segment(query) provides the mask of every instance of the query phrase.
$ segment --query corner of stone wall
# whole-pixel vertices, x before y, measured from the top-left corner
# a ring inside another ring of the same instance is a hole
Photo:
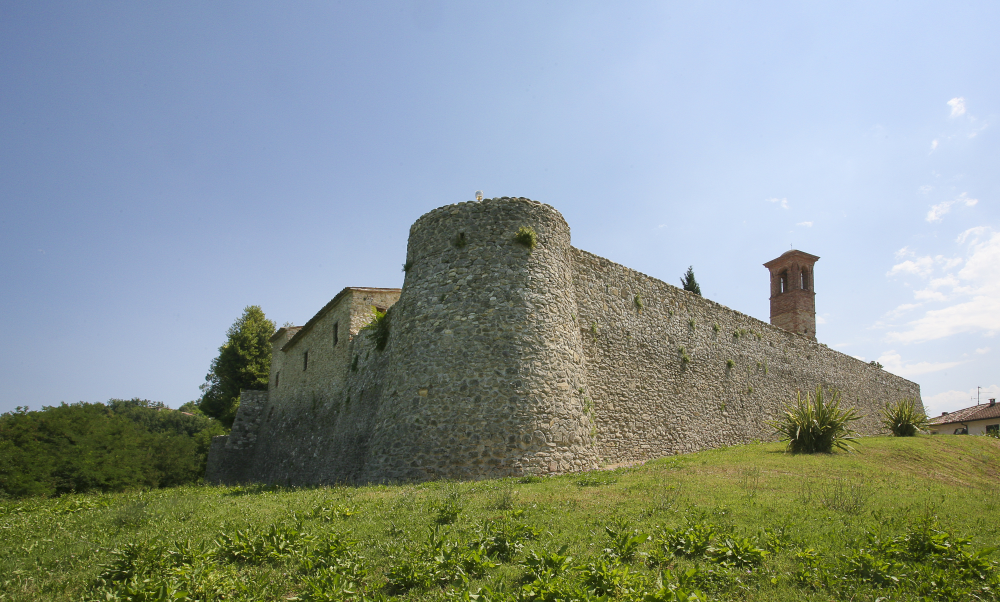
[[[263,407],[267,404],[269,395],[268,391],[242,390],[240,397],[240,405],[230,434],[226,443],[226,449],[245,449],[254,447],[259,431]]]
[[[220,484],[228,481],[226,473],[230,465],[229,458],[227,457],[226,444],[229,438],[229,435],[220,435],[212,438],[208,454],[205,478],[206,482],[213,484]]]

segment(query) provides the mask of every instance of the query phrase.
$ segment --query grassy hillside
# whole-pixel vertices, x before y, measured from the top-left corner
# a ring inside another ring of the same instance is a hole
[[[398,597],[405,600],[464,599],[574,599],[682,600],[691,589],[712,600],[998,600],[998,557],[982,551],[1000,544],[1000,441],[986,437],[863,438],[855,454],[790,456],[777,444],[757,444],[667,458],[637,467],[554,478],[411,485],[301,489],[191,486],[129,493],[80,495],[3,502],[0,508],[0,600],[306,599],[323,600]]]

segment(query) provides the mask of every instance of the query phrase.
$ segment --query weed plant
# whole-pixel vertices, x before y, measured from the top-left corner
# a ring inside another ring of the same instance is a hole
[[[527,248],[529,253],[533,251],[537,245],[537,234],[533,228],[526,226],[521,226],[516,233],[514,237],[515,242]]]
[[[385,312],[379,311],[377,307],[372,306],[373,317],[371,321],[360,330],[365,330],[367,335],[375,344],[376,349],[380,351],[384,350],[388,342],[390,334],[390,316],[388,310]],[[352,365],[352,369],[356,369],[356,363]]]

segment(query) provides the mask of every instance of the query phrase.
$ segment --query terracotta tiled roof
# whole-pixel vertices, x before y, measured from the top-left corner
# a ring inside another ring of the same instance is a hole
[[[934,425],[940,425],[958,423],[962,423],[993,418],[1000,418],[1000,404],[982,404],[959,410],[931,419],[930,423]]]

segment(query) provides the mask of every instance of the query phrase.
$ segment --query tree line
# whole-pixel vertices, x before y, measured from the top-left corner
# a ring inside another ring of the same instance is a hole
[[[203,478],[212,437],[229,433],[238,408],[240,390],[267,389],[271,357],[270,337],[275,333],[275,324],[267,319],[259,306],[249,306],[227,332],[225,342],[212,362],[199,399],[172,410],[162,403],[136,398],[128,400],[113,399],[105,403],[64,403],[32,412],[25,407],[0,415],[0,497],[47,496],[73,492],[112,491],[143,487],[166,487],[199,481]]]

